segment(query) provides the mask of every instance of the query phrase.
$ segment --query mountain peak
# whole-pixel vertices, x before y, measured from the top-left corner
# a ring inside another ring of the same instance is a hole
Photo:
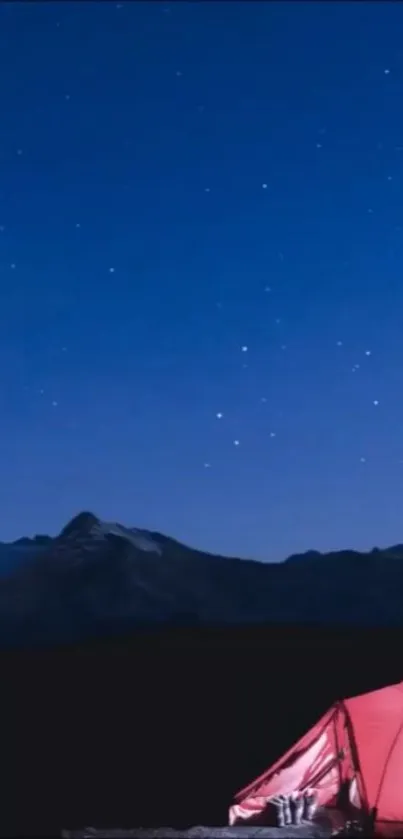
[[[144,552],[162,554],[162,547],[149,532],[135,528],[128,528],[115,522],[104,521],[88,511],[83,511],[74,517],[61,531],[56,540],[59,546],[71,546],[73,542],[82,547],[101,542],[107,538],[118,538],[140,551]]]
[[[88,511],[83,511],[78,514],[60,531],[59,538],[63,539],[68,538],[74,538],[80,535],[90,534],[89,533],[93,527],[100,524],[100,520],[92,513]]]

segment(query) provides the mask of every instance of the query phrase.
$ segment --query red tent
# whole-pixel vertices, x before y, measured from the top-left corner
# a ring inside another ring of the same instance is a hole
[[[337,812],[346,819],[359,819],[371,815],[375,822],[376,834],[383,837],[403,836],[403,681],[376,691],[336,702],[324,716],[281,758],[262,775],[237,794],[229,813],[229,824],[267,823],[273,797],[314,790],[319,808],[318,813]]]

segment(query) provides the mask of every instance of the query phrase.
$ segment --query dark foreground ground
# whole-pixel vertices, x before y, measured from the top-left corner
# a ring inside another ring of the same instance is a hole
[[[233,793],[261,772],[316,720],[334,700],[403,680],[402,631],[310,631],[299,627],[292,629],[256,629],[249,631],[179,631],[49,651],[0,653],[1,685],[0,743],[3,769],[0,821],[0,836],[59,835],[64,828],[152,825],[170,825],[180,830],[195,825],[225,826]],[[203,828],[210,837],[212,828]]]
[[[171,828],[151,829],[116,830],[100,831],[93,830],[69,831],[63,831],[62,839],[284,839],[285,830],[277,828],[252,827],[215,827],[197,826],[185,831],[179,831]],[[296,827],[288,826],[286,832],[287,839],[325,839],[331,834],[320,827],[311,824]]]

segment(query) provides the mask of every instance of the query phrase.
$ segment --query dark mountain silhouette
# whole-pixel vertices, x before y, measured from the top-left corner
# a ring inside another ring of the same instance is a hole
[[[322,555],[314,550],[279,563],[267,563],[211,555],[188,547],[162,534],[102,521],[90,512],[82,512],[68,523],[56,538],[42,536],[1,546],[7,557],[7,571],[0,583],[0,642],[2,646],[67,642],[93,637],[124,634],[131,630],[153,626],[246,625],[260,623],[302,622],[312,624],[336,623],[344,625],[400,625],[402,621],[403,583],[403,546],[399,545],[382,550],[375,548],[371,552],[341,551]]]

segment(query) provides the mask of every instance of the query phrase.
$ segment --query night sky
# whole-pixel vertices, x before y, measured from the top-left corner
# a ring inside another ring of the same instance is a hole
[[[167,2],[3,3],[0,7],[0,427],[1,467],[0,540],[58,530],[82,508],[127,525],[155,529],[211,552],[273,560],[308,549],[367,548],[403,541],[403,3],[361,3]]]

